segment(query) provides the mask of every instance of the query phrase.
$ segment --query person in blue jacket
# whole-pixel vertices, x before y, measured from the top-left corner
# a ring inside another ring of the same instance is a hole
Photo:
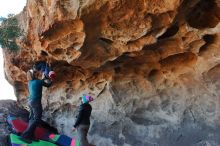
[[[43,73],[44,77],[49,78],[49,72],[52,70],[49,64],[45,61],[37,61],[33,66],[33,70],[36,71],[41,71]]]
[[[21,135],[22,140],[23,140],[29,143],[32,141],[30,140],[35,140],[34,137],[34,131],[38,124],[40,124],[42,116],[42,103],[41,105],[42,92],[43,86],[46,87],[50,87],[52,83],[51,79],[41,80],[37,78],[39,72],[37,72],[33,70],[29,70],[27,73],[28,86],[29,94],[28,102],[30,109],[30,116],[29,123],[27,128]]]
[[[56,76],[55,72],[53,71],[51,65],[45,61],[37,61],[33,66],[33,70],[35,71],[39,71],[43,73],[43,78],[48,79],[54,80]]]

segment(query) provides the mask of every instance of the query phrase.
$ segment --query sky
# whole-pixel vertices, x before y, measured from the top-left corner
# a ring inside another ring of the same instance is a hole
[[[20,13],[23,9],[23,8],[26,4],[26,0],[0,0],[0,16],[7,17],[8,14],[16,14]]]
[[[26,4],[26,0],[0,0],[0,17],[7,17],[8,14],[17,14],[21,12]],[[15,100],[16,98],[14,94],[13,88],[6,80],[4,75],[3,64],[3,57],[2,50],[0,47],[0,83],[1,81],[0,91],[1,95],[0,96],[0,100],[3,99],[13,99]]]

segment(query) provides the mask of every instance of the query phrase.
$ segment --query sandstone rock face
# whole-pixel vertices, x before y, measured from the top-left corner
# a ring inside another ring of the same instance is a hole
[[[44,117],[53,124],[57,126],[61,132],[71,136],[76,136],[70,131],[75,119],[75,110],[77,106],[79,97],[84,93],[92,93],[96,99],[91,103],[93,107],[91,128],[89,132],[89,141],[99,146],[210,146],[220,145],[220,91],[220,15],[220,4],[218,0],[171,0],[167,1],[161,0],[41,0],[28,0],[27,5],[20,17],[20,23],[26,35],[18,41],[22,49],[17,55],[5,51],[5,70],[7,78],[15,88],[16,94],[20,103],[25,104],[28,94],[25,73],[30,68],[34,61],[45,59],[39,54],[46,53],[58,75],[53,86],[43,92]]]

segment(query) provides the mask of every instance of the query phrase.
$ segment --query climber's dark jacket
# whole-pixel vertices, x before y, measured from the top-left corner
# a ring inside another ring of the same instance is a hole
[[[80,125],[90,125],[90,119],[92,108],[90,104],[88,103],[83,103],[85,104],[81,104],[78,110],[78,113],[76,121],[74,125],[75,128]]]

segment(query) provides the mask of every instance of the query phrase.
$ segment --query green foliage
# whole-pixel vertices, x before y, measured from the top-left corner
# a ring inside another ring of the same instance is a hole
[[[3,19],[0,25],[0,44],[2,48],[6,48],[14,52],[18,51],[19,50],[19,46],[16,43],[16,38],[17,38],[22,35],[21,30],[18,24],[18,20],[16,19],[14,15],[10,14],[7,19]]]

